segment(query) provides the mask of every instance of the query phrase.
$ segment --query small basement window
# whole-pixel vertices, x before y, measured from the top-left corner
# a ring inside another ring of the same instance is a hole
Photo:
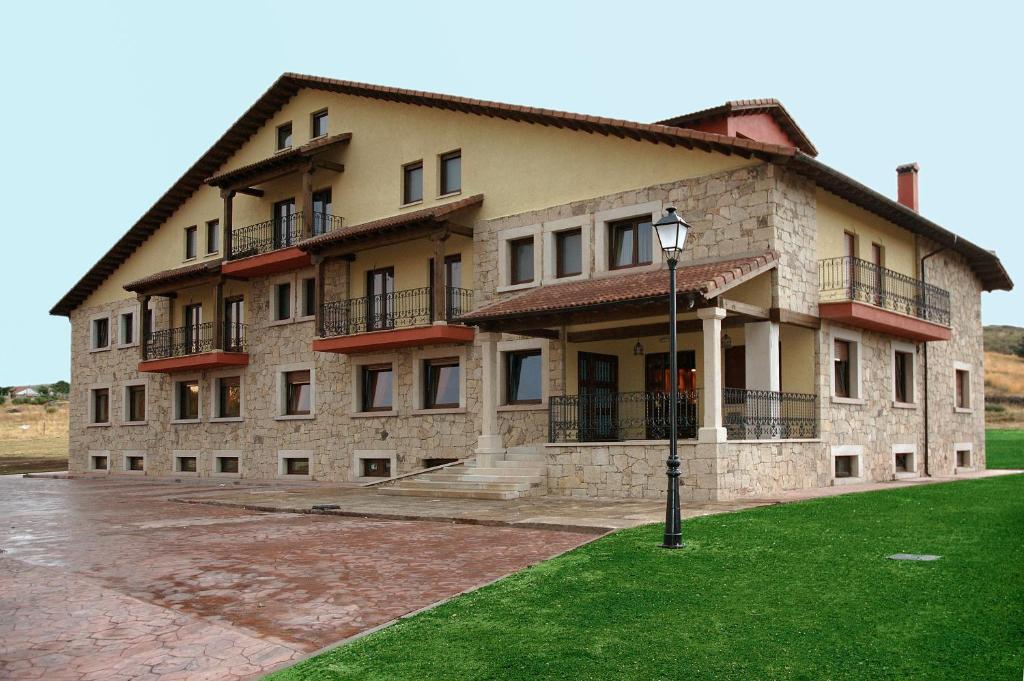
[[[285,466],[285,475],[309,475],[309,458],[287,458],[284,460]]]
[[[959,468],[966,468],[971,466],[971,450],[962,449],[956,451],[956,466]]]
[[[909,452],[899,452],[895,454],[895,466],[896,472],[912,472],[911,455]]]
[[[144,471],[144,456],[128,456],[126,459],[126,469],[129,471],[140,472]]]
[[[857,457],[854,455],[840,455],[835,457],[834,478],[845,478],[858,477],[857,464]]]
[[[216,458],[216,466],[215,470],[217,473],[228,474],[239,474],[239,458],[235,456],[221,456]]]
[[[176,458],[176,472],[193,473],[197,472],[197,456],[180,456]]]
[[[361,460],[361,475],[364,477],[391,477],[391,463],[389,458],[365,458]]]
[[[91,458],[91,466],[92,470],[107,470],[108,466],[108,457],[105,455],[93,455]]]

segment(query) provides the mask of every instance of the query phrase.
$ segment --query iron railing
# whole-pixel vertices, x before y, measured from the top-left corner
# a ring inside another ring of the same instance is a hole
[[[145,340],[145,359],[164,359],[220,350],[231,352],[245,352],[245,325],[240,323],[224,323],[221,348],[216,347],[216,322],[207,322],[200,324],[150,332]]]
[[[948,291],[908,276],[855,257],[843,256],[819,261],[819,278],[820,302],[852,301],[865,303],[939,324],[948,326],[950,322],[950,297]]]
[[[773,391],[724,388],[723,393],[723,423],[729,440],[760,440],[816,438],[818,433],[817,396],[813,394],[793,393]]]
[[[232,242],[228,259],[238,259],[270,252],[295,245],[309,236],[317,236],[339,228],[343,225],[343,218],[322,212],[312,212],[311,235],[306,232],[302,211],[290,215],[246,226],[232,231]]]
[[[320,337],[341,336],[396,328],[429,325],[434,319],[432,287],[418,288],[325,303],[321,309]],[[445,308],[442,320],[451,320],[472,310],[473,290],[445,286]]]
[[[593,394],[556,396],[549,397],[549,441],[554,442],[587,442],[667,439],[669,435],[671,413],[670,408],[670,394],[662,392],[609,392]],[[695,439],[699,420],[700,390],[679,392],[677,419],[677,432],[680,439]]]

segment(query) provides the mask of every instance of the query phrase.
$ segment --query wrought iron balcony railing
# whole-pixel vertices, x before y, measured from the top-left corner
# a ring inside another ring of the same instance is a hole
[[[950,293],[943,289],[861,259],[849,256],[843,256],[819,261],[819,275],[820,303],[851,301],[864,303],[931,322],[948,326],[950,322]]]
[[[322,337],[341,336],[396,328],[428,325],[437,318],[433,309],[433,287],[418,288],[325,303],[321,309],[321,319],[319,333]],[[472,310],[473,291],[456,287],[445,287],[443,320],[451,320]]]
[[[307,238],[332,231],[343,226],[343,218],[322,212],[315,212],[311,214],[310,230],[305,229],[304,213],[300,211],[286,217],[277,218],[233,230],[231,248],[227,259],[233,260],[271,252],[292,246]]]
[[[165,359],[221,350],[229,352],[245,352],[245,325],[240,323],[224,323],[221,348],[216,348],[216,325],[213,321],[200,324],[150,332],[145,340],[145,359]]]
[[[553,396],[549,398],[549,438],[551,442],[587,442],[668,439],[670,430],[671,398],[668,392],[608,392],[595,394]],[[696,438],[700,412],[700,390],[679,392],[677,419],[677,432],[680,439]]]
[[[817,395],[811,394],[728,388],[723,390],[723,423],[729,440],[743,440],[806,439],[818,437]]]

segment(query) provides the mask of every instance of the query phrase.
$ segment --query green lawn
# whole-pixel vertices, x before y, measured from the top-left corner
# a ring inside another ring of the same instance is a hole
[[[991,429],[986,432],[986,458],[987,468],[992,469],[1007,468],[1024,469],[1024,430],[1001,430]]]
[[[660,526],[650,526],[619,532],[384,630],[269,677],[275,681],[342,679],[750,679],[1020,679],[1024,650],[1024,475],[843,496],[685,521],[685,550],[659,550]],[[885,557],[896,552],[931,553],[943,556],[938,562],[896,562]]]

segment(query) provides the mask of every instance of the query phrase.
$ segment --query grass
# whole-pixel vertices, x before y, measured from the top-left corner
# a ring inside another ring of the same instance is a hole
[[[1024,469],[1024,430],[1005,430],[989,429],[986,434],[986,463],[988,469]]]
[[[267,677],[275,681],[318,681],[340,679],[689,679],[1017,679],[1024,661],[1024,540],[1024,475],[843,496],[685,521],[686,549],[672,552],[658,549],[661,527],[650,526],[619,532],[369,636]],[[898,552],[941,554],[938,562],[897,562],[885,557]]]
[[[0,474],[12,474],[44,471],[63,470],[67,469],[68,447],[68,403],[58,403],[50,412],[43,405],[13,405],[9,403],[0,407]],[[17,409],[17,413],[10,413],[11,409]]]
[[[985,364],[985,385],[986,395],[1001,396],[1024,396],[1024,358],[1013,355],[990,352],[985,352],[984,360]]]

